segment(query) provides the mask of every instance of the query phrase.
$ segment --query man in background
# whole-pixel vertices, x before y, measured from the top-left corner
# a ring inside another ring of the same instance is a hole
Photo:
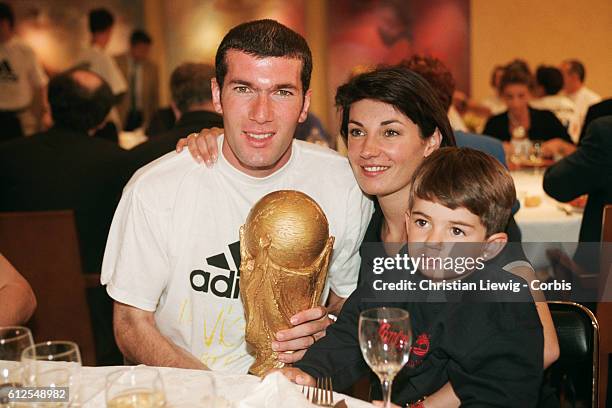
[[[50,80],[48,96],[54,126],[48,130],[30,137],[17,139],[0,145],[0,211],[36,211],[74,209],[84,273],[99,273],[105,244],[113,214],[124,184],[133,171],[125,162],[128,153],[116,145],[90,136],[101,127],[113,104],[114,99],[110,86],[98,75],[88,70],[77,69],[55,76]],[[88,300],[91,309],[98,364],[122,364],[122,358],[114,342],[112,330],[112,305],[103,288],[99,287],[88,291]]]
[[[183,63],[173,71],[170,80],[170,85],[172,98],[171,107],[177,120],[173,127],[131,150],[129,154],[137,157],[143,165],[173,150],[180,138],[194,132],[199,132],[202,128],[223,127],[223,117],[215,112],[212,100],[211,80],[215,75],[215,70],[213,66],[199,63]]]
[[[41,128],[43,117],[46,111],[46,99],[45,95],[48,79],[31,48],[16,37],[14,28],[15,20],[13,11],[7,3],[0,3],[0,142],[34,133]]]
[[[147,126],[154,112],[158,109],[159,103],[158,89],[159,85],[159,77],[157,65],[149,59],[152,40],[148,33],[142,30],[134,30],[131,35],[129,51],[116,57],[117,65],[128,82],[128,90],[126,95],[118,106],[119,113],[124,130],[131,131],[137,128]]]
[[[577,117],[577,129],[578,135],[583,125],[586,114],[590,106],[601,101],[601,96],[596,93],[584,85],[586,72],[583,64],[579,61],[575,59],[569,59],[561,62],[560,69],[563,75],[564,91],[565,95],[573,101],[575,105]]]

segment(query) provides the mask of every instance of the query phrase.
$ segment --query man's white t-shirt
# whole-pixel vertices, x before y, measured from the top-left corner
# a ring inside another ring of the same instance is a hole
[[[566,94],[574,103],[576,108],[577,120],[577,134],[579,135],[583,125],[587,113],[590,106],[599,102],[602,100],[601,96],[585,86],[582,86],[579,90],[571,94]]]
[[[96,46],[92,46],[82,50],[78,58],[78,65],[86,65],[87,68],[101,77],[108,83],[114,95],[118,95],[127,91],[128,86],[123,74],[116,63],[115,59]]]
[[[0,110],[18,111],[27,108],[31,104],[34,89],[46,86],[48,79],[37,59],[33,49],[15,37],[3,44],[0,44]]]
[[[355,289],[360,263],[358,251],[373,210],[371,200],[364,196],[355,180],[347,160],[330,149],[294,140],[290,159],[286,165],[268,177],[256,178],[246,175],[229,164],[221,153],[217,164],[210,169],[195,162],[188,153],[170,153],[142,168],[136,173],[126,187],[112,223],[102,267],[102,281],[112,299],[148,311],[154,311],[157,325],[162,334],[194,355],[211,369],[236,373],[246,373],[254,359],[247,349],[243,308],[239,295],[239,230],[252,206],[266,194],[277,190],[292,189],[306,193],[319,204],[327,216],[335,242],[324,298],[330,288],[341,297],[346,297]]]

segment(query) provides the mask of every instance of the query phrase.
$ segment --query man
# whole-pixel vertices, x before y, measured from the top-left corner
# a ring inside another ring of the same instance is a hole
[[[575,134],[579,135],[580,129],[582,128],[587,111],[590,106],[601,101],[601,96],[596,93],[584,85],[586,72],[583,64],[579,61],[575,59],[569,59],[561,62],[560,69],[563,75],[564,91],[565,95],[574,102],[577,116]]]
[[[583,215],[579,238],[579,242],[599,242],[601,238],[601,230],[604,205],[612,204],[612,116],[606,116],[595,120],[589,125],[586,135],[575,152],[547,169],[545,174],[543,187],[547,194],[561,202],[568,202],[584,194],[588,194],[588,199]],[[574,259],[581,265],[593,265],[593,260],[599,258],[587,254],[593,247],[581,246],[576,252]]]
[[[612,98],[604,100],[589,107],[581,130],[579,144],[585,136],[589,125],[593,121],[598,118],[605,116],[612,116]]]
[[[122,188],[133,171],[126,164],[127,152],[115,145],[90,136],[102,125],[113,103],[113,96],[110,88],[96,73],[78,69],[55,76],[50,82],[48,95],[54,126],[49,130],[31,137],[14,140],[0,145],[0,211],[37,211],[67,209],[74,209],[83,268],[84,273],[99,273],[106,239],[114,211]],[[87,295],[92,308],[94,331],[97,341],[98,362],[102,364],[113,364],[122,363],[112,337],[112,306],[101,287],[99,292],[92,291]]]
[[[252,206],[268,192],[285,189],[298,190],[312,196],[326,213],[335,242],[328,280],[323,294],[331,311],[338,311],[343,301],[355,288],[359,266],[358,248],[372,212],[372,203],[362,194],[345,159],[330,150],[292,139],[297,123],[306,120],[311,94],[309,87],[312,59],[308,45],[300,35],[271,19],[244,23],[232,29],[221,42],[216,55],[216,77],[211,84],[215,111],[223,115],[225,134],[220,140],[220,161],[212,170],[199,165],[187,153],[167,155],[139,170],[126,187],[111,228],[103,265],[102,282],[115,300],[115,334],[121,350],[129,360],[150,365],[222,370],[245,374],[254,359],[246,347],[244,314],[239,296],[239,230]],[[290,363],[298,360],[312,343],[322,337],[329,323],[326,308],[319,306],[291,316],[292,328],[277,333],[271,347],[279,352],[279,361]]]
[[[568,131],[574,143],[577,143],[580,130],[578,127],[576,110],[574,102],[564,95],[559,93],[563,87],[563,75],[557,67],[541,65],[537,68],[535,76],[536,84],[534,92],[535,98],[530,101],[529,105],[534,108],[542,110],[548,110],[554,113]]]
[[[131,131],[137,128],[148,124],[154,112],[158,109],[159,101],[158,89],[159,85],[157,66],[149,58],[152,41],[150,36],[143,30],[134,30],[130,38],[130,51],[115,58],[116,62],[124,77],[128,79],[129,87],[126,97],[122,99],[118,107],[124,130]]]
[[[217,127],[223,127],[223,120],[221,116],[214,112],[214,106],[212,101],[211,80],[215,75],[214,66],[198,63],[184,63],[174,70],[170,79],[170,86],[172,98],[171,107],[177,120],[171,129],[136,147],[130,151],[130,155],[141,158],[144,164],[173,150],[178,140],[186,135],[204,128]]]
[[[15,19],[11,7],[5,3],[0,3],[0,142],[30,134],[40,129],[46,108],[45,92],[48,79],[31,48],[16,37],[14,29]]]
[[[115,99],[113,105],[117,104],[124,96],[127,91],[127,84],[125,79],[115,60],[104,51],[110,41],[114,24],[114,17],[109,11],[103,8],[90,10],[89,17],[89,30],[91,34],[91,46],[82,50],[78,60],[78,67],[83,67],[88,69],[97,74],[109,84]],[[96,136],[115,141],[117,140],[117,130],[122,128],[119,114],[116,108],[113,108],[109,114],[109,120],[115,128],[107,126],[99,131]]]

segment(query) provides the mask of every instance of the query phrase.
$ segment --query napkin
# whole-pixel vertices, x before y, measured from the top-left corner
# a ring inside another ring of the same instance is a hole
[[[287,407],[304,408],[316,407],[309,402],[301,392],[299,387],[289,381],[285,376],[278,372],[274,372],[265,377],[263,381],[254,388],[250,395],[240,401],[237,405],[238,408],[258,408],[262,407],[271,408],[283,408]]]

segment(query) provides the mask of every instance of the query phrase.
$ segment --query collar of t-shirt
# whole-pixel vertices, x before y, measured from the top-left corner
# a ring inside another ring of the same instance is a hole
[[[263,185],[274,184],[293,168],[298,161],[299,154],[299,147],[294,140],[292,143],[291,154],[288,162],[272,174],[265,177],[255,177],[244,173],[230,164],[223,154],[222,148],[224,137],[223,135],[217,139],[218,144],[219,158],[217,165],[218,168],[221,173],[237,181],[250,185],[257,183],[259,185]]]

